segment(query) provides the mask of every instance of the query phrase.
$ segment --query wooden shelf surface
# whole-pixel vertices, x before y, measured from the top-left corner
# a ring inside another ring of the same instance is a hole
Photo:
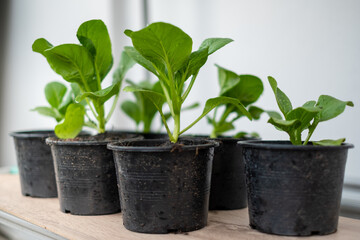
[[[248,224],[248,216],[247,209],[228,211],[209,211],[208,226],[200,230],[187,233],[171,234],[160,235],[156,234],[146,234],[136,233],[126,230],[122,223],[122,217],[120,213],[100,216],[76,216],[60,212],[59,207],[58,199],[46,199],[25,197],[21,195],[20,189],[19,176],[4,174],[0,176],[0,214],[0,218],[6,218],[6,216],[19,220],[19,224],[26,223],[34,227],[42,230],[50,236],[52,234],[60,239],[86,240],[105,239],[137,240],[142,239],[152,240],[171,239],[198,240],[204,239],[213,240],[240,239],[257,240],[288,239],[305,239],[304,237],[283,237],[274,235],[264,234],[251,229]],[[310,237],[306,239],[313,239],[313,238],[330,240],[335,239],[348,240],[360,240],[360,220],[340,217],[338,231],[332,235]]]

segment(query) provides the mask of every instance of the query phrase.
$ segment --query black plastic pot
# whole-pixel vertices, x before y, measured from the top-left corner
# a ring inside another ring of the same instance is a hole
[[[109,142],[114,141],[131,138],[139,138],[135,135],[125,134],[117,134],[109,133],[86,137],[78,137],[74,139],[64,140],[49,137],[46,141],[51,147],[54,162],[61,212],[70,213],[76,215],[97,215],[115,213],[120,211],[120,206],[116,175],[112,152],[108,150],[106,146]]]
[[[262,232],[283,235],[298,235],[302,236],[313,235],[323,235],[332,233],[337,230],[339,212],[345,167],[348,149],[354,146],[350,144],[344,144],[340,146],[315,146],[311,145],[301,146],[295,146],[286,141],[249,141],[239,143],[243,148],[243,155],[246,167],[246,177],[248,196],[250,226]]]
[[[123,218],[123,224],[128,230],[145,233],[153,233],[186,232],[203,228],[207,222],[208,207],[212,161],[215,142],[206,140],[179,140],[178,144],[174,145],[167,140],[147,140],[127,141],[109,144],[108,148],[113,150],[115,162],[119,179],[119,187]]]
[[[36,131],[29,131],[13,132],[9,134],[14,138],[14,140],[20,179],[22,195],[26,196],[46,198],[57,197],[57,193],[55,177],[54,168],[50,147],[45,143],[45,139],[50,136],[54,136],[54,132],[46,130],[38,130]]]
[[[109,132],[117,134],[133,134],[140,135],[144,137],[144,139],[169,139],[168,134],[166,133],[156,133],[154,132],[144,133],[132,131],[120,130],[110,130]]]
[[[236,142],[245,140],[245,138],[241,139],[237,138],[223,137],[214,139],[220,143],[218,148],[215,149],[214,154],[213,167],[212,171],[209,210],[230,210],[239,209],[247,207],[247,202],[245,178],[245,168],[242,156],[242,147]]]

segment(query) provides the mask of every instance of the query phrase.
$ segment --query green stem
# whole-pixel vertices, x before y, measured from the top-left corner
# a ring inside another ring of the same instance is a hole
[[[192,88],[198,73],[197,73],[192,76],[194,77],[192,77],[189,85],[184,93],[181,98],[181,102],[184,102],[190,92]]]
[[[181,134],[180,131],[180,112],[174,116],[174,126],[173,139],[171,141],[175,143],[177,142],[180,134]]]
[[[309,131],[306,139],[303,144],[303,145],[307,145],[311,137],[319,122],[318,121],[314,121],[312,125],[309,127]]]
[[[107,116],[106,117],[105,122],[107,123],[110,119],[116,107],[117,101],[118,103],[119,94],[116,95],[111,108]]]

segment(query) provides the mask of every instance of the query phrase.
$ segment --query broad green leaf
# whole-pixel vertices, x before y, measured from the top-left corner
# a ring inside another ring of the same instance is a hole
[[[266,112],[270,118],[279,119],[281,120],[282,118],[281,114],[277,113],[279,112],[273,111],[266,111]]]
[[[225,96],[227,92],[236,86],[240,82],[240,78],[237,74],[218,65],[214,65],[218,68],[218,77],[220,88],[220,96]]]
[[[139,92],[142,94],[152,102],[160,113],[162,116],[162,106],[163,104],[166,100],[164,95],[160,93],[149,90],[144,89],[132,86],[128,86],[123,89],[123,90],[127,92]]]
[[[49,107],[44,106],[40,106],[33,109],[31,109],[31,111],[35,111],[42,115],[54,118],[57,122],[61,121],[63,117],[55,110]]]
[[[38,38],[40,39],[35,40],[32,46],[32,50],[35,52],[37,52],[45,56],[44,53],[44,51],[53,47],[53,45],[43,38]]]
[[[60,107],[59,106],[62,102],[67,90],[66,86],[64,84],[57,82],[49,82],[45,87],[45,96],[48,102],[52,107],[56,108]]]
[[[55,132],[56,136],[62,139],[73,138],[75,138],[81,131],[84,124],[84,121],[85,109],[83,105],[74,103],[75,104],[70,104],[66,112],[65,119],[63,123],[59,124],[55,127]]]
[[[261,115],[261,114],[265,112],[264,110],[258,107],[254,106],[250,106],[248,110],[250,113],[253,119],[257,120],[260,119]]]
[[[235,129],[234,125],[230,122],[223,122],[222,124],[218,125],[215,126],[215,131],[217,134],[221,134],[221,133],[229,131]]]
[[[187,62],[192,50],[192,39],[184,32],[179,28],[171,24],[160,22],[156,22],[138,31],[127,31],[125,32],[132,40],[133,45],[138,52],[145,58],[159,67],[163,67],[166,63],[168,72],[170,67],[172,72],[174,73],[182,67]]]
[[[123,79],[124,79],[126,74],[131,67],[133,67],[136,62],[125,52],[127,51],[123,51],[121,54],[121,56],[119,64],[113,75],[113,84],[118,83],[118,82],[122,83]]]
[[[124,48],[126,53],[136,62],[142,66],[146,69],[151,72],[157,76],[158,76],[158,74],[156,70],[150,61],[144,58],[135,48],[127,46],[127,47]]]
[[[204,40],[200,46],[199,49],[209,48],[208,49],[208,55],[210,55],[219,49],[223,47],[234,40],[227,38],[209,38],[205,40]]]
[[[316,101],[310,100],[312,101],[307,101],[304,105],[303,103],[303,107],[314,107],[316,103]]]
[[[252,103],[253,103],[258,100],[263,91],[263,85],[261,79],[255,76],[251,75],[241,75],[239,76],[240,80],[236,85],[223,95],[226,96],[236,98],[245,106],[247,106]]]
[[[93,100],[99,105],[101,105],[104,103],[113,96],[118,94],[120,90],[120,83],[116,83],[104,89],[94,92],[85,92],[77,96],[76,99],[77,102],[80,102],[86,98],[89,98]]]
[[[340,138],[342,139],[333,140],[327,139],[319,141],[315,141],[314,140],[313,145],[326,146],[338,146],[342,144],[344,141],[345,143],[345,138]]]
[[[206,116],[209,112],[218,106],[222,105],[231,104],[238,108],[240,112],[241,112],[251,120],[252,120],[252,116],[251,115],[240,102],[240,101],[234,98],[224,97],[218,97],[214,98],[208,99],[206,103],[202,115],[201,113],[201,117],[202,117]]]
[[[319,114],[319,121],[326,121],[330,119],[334,118],[341,114],[345,109],[346,106],[350,106],[352,107],[355,105],[350,101],[342,101],[330,96],[326,95],[321,95],[318,100],[317,104],[315,105],[320,108],[321,108],[321,110]]]
[[[80,42],[92,55],[95,66],[95,68],[98,73],[100,77],[100,81],[102,81],[110,70],[112,66],[113,62],[111,43],[108,31],[106,25],[100,20],[91,20],[81,24],[77,32],[77,37]]]
[[[292,110],[292,105],[289,99],[286,95],[286,94],[281,91],[277,86],[277,83],[275,79],[270,76],[269,75],[268,80],[275,95],[277,103],[279,107],[279,108],[284,115],[285,117],[286,115],[286,114]]]
[[[187,76],[186,74],[185,80],[189,78],[192,74],[193,75],[197,74],[200,68],[206,63],[208,56],[208,49],[206,48],[196,51],[192,52],[189,58],[189,62],[187,66],[188,71],[187,72]],[[185,71],[185,69],[182,70]]]
[[[141,121],[141,112],[138,105],[135,103],[131,101],[127,100],[128,101],[124,101],[121,105],[121,108],[127,116],[128,116],[135,121],[136,125],[140,125],[139,124]]]
[[[290,135],[292,131],[295,131],[299,126],[300,128],[301,123],[300,121],[296,119],[294,120],[285,120],[274,118],[270,118],[268,121],[268,123],[270,123],[276,127],[286,132]]]
[[[286,120],[299,120],[301,123],[299,127],[300,131],[302,131],[305,129],[307,129],[311,122],[318,113],[320,112],[320,108],[314,107],[298,107],[298,108],[291,110],[286,116]]]
[[[57,73],[63,77],[66,81],[71,82],[75,82],[86,91],[97,91],[98,89],[96,79],[94,79],[94,66],[92,58],[90,54],[87,49],[81,46],[74,44],[63,44],[44,51],[44,53],[52,69]]]

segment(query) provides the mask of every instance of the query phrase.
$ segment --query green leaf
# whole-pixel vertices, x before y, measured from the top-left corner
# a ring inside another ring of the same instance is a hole
[[[225,132],[235,129],[234,124],[233,126],[232,122],[223,122],[222,124],[218,125],[216,125],[215,130],[215,131],[217,135],[222,133]]]
[[[264,110],[258,107],[254,106],[250,106],[248,110],[251,115],[253,119],[257,120],[260,119],[261,115],[261,114],[265,112]]]
[[[99,105],[101,105],[103,104],[109,99],[113,96],[118,94],[120,90],[120,83],[116,83],[104,89],[94,92],[85,92],[77,96],[76,99],[77,102],[80,102],[86,98],[90,98],[91,99]]]
[[[319,114],[319,121],[326,121],[330,119],[334,118],[341,114],[345,109],[346,106],[350,106],[352,107],[354,106],[353,102],[349,101],[342,101],[330,96],[326,95],[321,95],[318,100],[317,104],[315,105],[320,108],[321,108],[321,112]]]
[[[43,38],[38,38],[40,39],[35,40],[32,46],[32,50],[35,52],[37,52],[45,56],[44,53],[44,51],[53,47],[53,45]]]
[[[162,115],[163,115],[162,110],[162,106],[165,101],[166,100],[164,95],[160,93],[154,91],[148,90],[133,86],[128,86],[123,89],[123,90],[127,92],[139,92],[145,96],[147,98],[154,104],[156,108],[160,113]]]
[[[286,120],[297,120],[301,122],[300,126],[298,128],[302,131],[305,129],[307,129],[311,122],[314,118],[320,111],[320,108],[314,107],[298,107],[298,108],[291,110],[286,116]]]
[[[75,104],[70,104],[66,112],[65,119],[63,123],[59,124],[55,127],[55,132],[56,136],[63,139],[70,138],[75,138],[81,131],[84,124],[84,121],[85,109],[83,105],[74,103]]]
[[[220,88],[220,96],[225,96],[227,92],[236,86],[240,82],[240,78],[237,74],[218,65],[214,65],[218,68],[218,77]]]
[[[251,115],[240,102],[240,101],[234,98],[224,97],[218,97],[214,98],[208,99],[205,105],[203,112],[201,116],[203,117],[213,109],[218,106],[226,104],[231,104],[235,106],[241,112],[251,120],[252,120],[252,116]]]
[[[274,118],[270,118],[268,121],[268,123],[270,123],[276,127],[286,132],[290,135],[291,135],[291,132],[296,130],[301,124],[301,122],[300,121],[296,119],[292,120],[285,120]]]
[[[63,77],[66,81],[70,82],[74,82],[78,84],[86,91],[94,91],[98,90],[96,79],[94,79],[94,66],[92,58],[90,54],[87,49],[81,46],[74,44],[63,44],[44,51],[44,53],[52,69],[57,73]]]
[[[35,111],[42,115],[54,118],[57,122],[61,121],[63,117],[55,110],[49,107],[44,106],[40,106],[33,109],[31,109],[31,111]]]
[[[289,99],[286,95],[286,94],[281,91],[277,86],[277,83],[275,79],[270,76],[269,75],[268,80],[269,82],[275,95],[277,103],[279,107],[279,108],[284,115],[285,117],[286,115],[286,114],[292,110],[292,105]]]
[[[121,54],[121,56],[119,64],[117,68],[114,73],[113,78],[113,84],[120,82],[121,84],[125,76],[128,71],[128,70],[132,68],[136,62],[125,52],[127,51],[123,51]]]
[[[252,103],[256,102],[262,93],[263,91],[263,85],[261,79],[255,76],[251,75],[241,75],[239,76],[240,80],[234,87],[226,93],[222,95],[226,96],[236,98],[245,106],[247,106]]]
[[[127,54],[136,62],[142,66],[146,69],[151,72],[157,76],[158,76],[158,74],[156,70],[150,61],[144,58],[135,48],[127,46],[127,47],[124,48]]]
[[[333,140],[327,139],[319,141],[315,141],[314,140],[313,145],[326,146],[338,146],[342,144],[344,141],[345,143],[345,138],[340,138],[342,139]]]
[[[77,38],[81,43],[92,55],[95,66],[95,68],[98,73],[100,77],[100,81],[102,81],[110,70],[112,66],[113,62],[111,43],[108,31],[106,25],[100,20],[91,20],[81,24],[77,32]]]
[[[128,116],[135,121],[136,125],[140,125],[139,124],[141,121],[141,112],[139,106],[135,103],[131,101],[127,100],[128,101],[124,101],[121,105],[121,108],[127,116]]]
[[[181,68],[187,61],[191,53],[192,47],[192,39],[184,32],[179,28],[171,24],[160,22],[156,22],[138,31],[124,31],[132,40],[133,45],[138,52],[145,58],[154,64],[159,68],[165,69],[164,66],[172,68],[167,70],[174,73]]]
[[[208,55],[210,55],[219,49],[223,47],[234,40],[227,38],[209,38],[205,40],[204,40],[200,46],[199,49],[203,49],[208,48]]]
[[[303,103],[303,107],[314,107],[316,103],[316,101],[310,100],[312,101],[307,101],[304,105]]]
[[[66,93],[67,89],[65,85],[61,83],[57,82],[49,82],[45,87],[45,96],[48,102],[52,107],[57,108],[58,108],[62,101]]]
[[[279,119],[281,120],[282,118],[281,114],[277,113],[279,112],[273,111],[266,111],[266,112],[270,118]]]
[[[205,48],[194,52],[192,52],[189,58],[189,62],[187,66],[188,71],[187,72],[187,76],[186,74],[185,80],[189,78],[192,74],[193,75],[197,74],[200,68],[206,63],[208,56],[208,50],[209,49]],[[183,71],[186,71],[184,68]]]

